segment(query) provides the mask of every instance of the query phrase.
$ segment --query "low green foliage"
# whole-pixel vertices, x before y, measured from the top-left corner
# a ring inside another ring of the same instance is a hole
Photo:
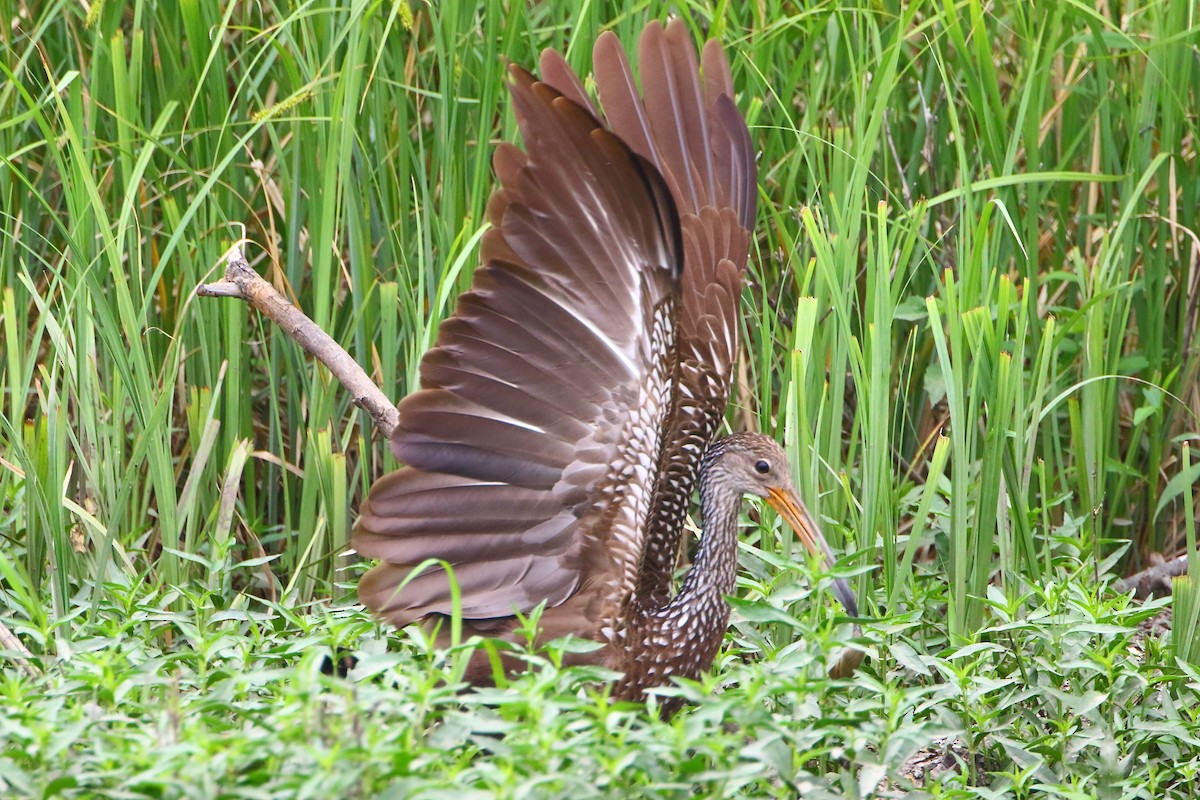
[[[1129,4],[932,2],[586,3],[175,3],[0,0],[0,468],[0,619],[33,654],[34,675],[6,660],[0,692],[0,795],[121,797],[701,795],[862,796],[900,791],[904,760],[942,741],[962,757],[926,789],[933,796],[1194,797],[1200,675],[1149,619],[1161,605],[1134,603],[1109,582],[1159,553],[1196,552],[1194,443],[1199,429],[1200,23],[1192,3],[1152,0]],[[588,671],[555,669],[555,652],[535,656],[546,667],[499,690],[463,695],[453,683],[467,652],[433,653],[417,632],[383,632],[351,600],[360,565],[345,550],[357,500],[394,459],[328,373],[241,304],[193,295],[221,272],[221,253],[245,232],[250,258],[398,398],[415,385],[418,361],[470,279],[490,187],[492,143],[515,138],[501,58],[532,66],[549,45],[586,73],[594,36],[609,28],[630,43],[647,20],[674,14],[726,43],[742,108],[760,153],[759,213],[730,425],[773,432],[788,446],[803,497],[848,555],[840,570],[856,581],[865,619],[860,637],[834,611],[785,530],[763,517],[746,529],[735,626],[707,683],[673,688],[698,702],[669,723],[607,700]],[[845,682],[825,678],[827,665],[853,637],[871,657]],[[346,679],[322,673],[325,659],[346,650],[359,660]]]
[[[7,713],[0,720],[0,778],[7,793],[22,796],[182,797],[351,796],[371,797],[508,796],[887,796],[906,784],[903,766],[922,751],[956,748],[967,757],[937,782],[939,797],[1073,797],[1072,786],[1094,797],[1187,797],[1200,766],[1200,672],[1169,657],[1159,640],[1138,628],[1163,604],[1141,605],[1103,585],[1084,590],[1078,577],[1060,569],[1012,602],[994,590],[985,600],[993,623],[968,645],[948,645],[939,611],[946,596],[929,593],[919,609],[870,625],[857,643],[872,654],[867,669],[845,682],[826,678],[826,654],[848,643],[830,611],[794,583],[780,582],[770,594],[742,602],[724,661],[707,682],[666,689],[698,704],[666,723],[636,705],[611,703],[592,669],[560,669],[560,650],[529,655],[537,669],[501,688],[464,693],[448,677],[470,649],[438,653],[414,630],[390,643],[360,606],[229,608],[226,595],[201,590],[172,596],[127,584],[106,585],[97,614],[79,613],[47,630],[18,629],[32,643],[56,640],[55,627],[71,625],[73,638],[37,677],[8,669],[0,689]],[[357,660],[344,678],[329,669],[349,654]]]

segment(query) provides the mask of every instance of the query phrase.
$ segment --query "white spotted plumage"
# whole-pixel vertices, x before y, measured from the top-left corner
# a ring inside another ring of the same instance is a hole
[[[483,264],[421,365],[422,389],[404,399],[392,449],[407,467],[375,483],[353,541],[358,552],[383,559],[360,583],[360,598],[396,624],[461,611],[465,630],[491,636],[515,636],[516,616],[544,602],[541,622],[547,638],[572,632],[609,645],[591,658],[628,673],[616,693],[631,698],[679,673],[693,676],[711,661],[728,615],[721,592],[731,590],[728,543],[735,524],[722,514],[679,594],[672,598],[681,535],[704,454],[722,422],[737,347],[738,303],[755,210],[754,146],[733,101],[729,64],[714,42],[698,55],[683,22],[647,25],[638,48],[645,61],[637,81],[614,34],[601,35],[592,60],[605,114],[602,118],[561,56],[543,55],[543,84],[518,67],[510,67],[514,109],[526,150],[501,144],[493,162],[502,186],[489,203],[491,226],[480,247]],[[432,558],[452,564],[462,593],[450,592],[448,574],[437,566],[410,580],[407,570]],[[467,677],[487,681],[491,669],[481,658]]]

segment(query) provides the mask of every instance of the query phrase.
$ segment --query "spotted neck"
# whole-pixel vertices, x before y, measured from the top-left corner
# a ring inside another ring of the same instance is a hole
[[[724,597],[733,593],[736,585],[737,561],[737,520],[742,494],[728,487],[713,474],[713,460],[706,458],[700,474],[700,500],[704,531],[696,557],[672,605],[696,603],[700,597],[719,600],[722,607],[726,606]]]

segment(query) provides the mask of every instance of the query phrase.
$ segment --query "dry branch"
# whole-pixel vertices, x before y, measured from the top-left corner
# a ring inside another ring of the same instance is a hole
[[[396,407],[351,356],[334,340],[249,266],[239,245],[234,245],[226,255],[227,265],[223,281],[200,286],[197,290],[198,296],[239,298],[243,300],[274,322],[307,353],[324,365],[351,392],[353,404],[367,412],[385,437],[389,437],[398,423],[399,417]]]
[[[1172,578],[1188,573],[1187,554],[1165,561],[1160,558],[1148,568],[1117,582],[1117,589],[1122,592],[1133,588],[1138,599],[1146,599],[1158,596],[1168,596],[1172,594]]]

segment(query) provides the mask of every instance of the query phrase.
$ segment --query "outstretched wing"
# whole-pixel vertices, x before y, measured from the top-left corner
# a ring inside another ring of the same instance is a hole
[[[490,229],[482,243],[482,265],[421,364],[421,389],[399,403],[400,422],[391,439],[395,454],[407,466],[376,481],[364,503],[352,544],[361,554],[383,560],[360,581],[362,602],[398,626],[428,615],[452,613],[450,581],[440,566],[409,576],[426,559],[442,559],[452,565],[466,619],[489,619],[562,603],[585,583],[626,581],[641,561],[641,535],[650,508],[663,422],[670,409],[670,368],[683,253],[697,246],[683,241],[671,194],[654,167],[603,127],[588,110],[517,67],[510,67],[512,97],[526,152],[502,144],[493,161],[502,186],[489,203]]]
[[[656,167],[669,187],[680,216],[684,259],[673,395],[666,422],[636,594],[643,606],[656,607],[669,598],[681,534],[704,451],[723,420],[738,343],[738,305],[756,206],[756,163],[747,127],[735,105],[728,61],[716,40],[707,42],[699,60],[684,23],[676,18],[664,28],[654,21],[641,34],[638,47],[640,90],[622,45],[610,31],[601,35],[594,48],[593,69],[607,123],[622,140]],[[557,53],[548,50],[542,57],[542,74],[567,96],[586,103],[581,85]]]

